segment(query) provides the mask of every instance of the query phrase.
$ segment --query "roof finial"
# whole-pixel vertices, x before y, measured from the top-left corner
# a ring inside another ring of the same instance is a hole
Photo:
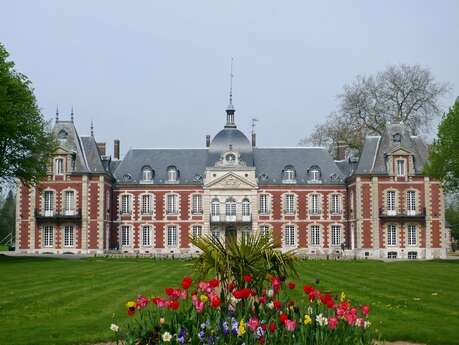
[[[231,58],[230,82],[230,84],[229,103],[226,110],[227,115],[227,119],[226,123],[225,128],[236,128],[234,117],[235,109],[232,103],[232,84],[234,75],[233,72],[233,58]]]
[[[73,124],[74,120],[74,111],[73,106],[72,104],[71,111],[71,121]]]
[[[59,120],[59,109],[57,104],[56,108],[56,112],[55,121],[58,122]]]
[[[93,122],[91,119],[91,125],[90,129],[91,137],[94,137],[94,129]]]
[[[229,100],[229,104],[232,105],[232,84],[234,75],[233,74],[233,57],[231,57],[231,61],[230,74],[230,87]]]

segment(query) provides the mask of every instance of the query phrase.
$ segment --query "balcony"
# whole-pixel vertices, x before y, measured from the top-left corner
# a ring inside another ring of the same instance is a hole
[[[426,215],[426,209],[422,208],[420,211],[416,210],[417,211],[403,210],[386,210],[380,207],[379,212],[379,216],[381,220],[386,221],[392,221],[396,220],[407,221],[415,221],[413,220],[421,221],[425,221]]]
[[[57,223],[68,222],[81,222],[81,209],[73,210],[62,210],[64,211],[56,210],[42,210],[35,208],[35,215],[36,221],[40,223],[45,222],[53,222]]]
[[[210,223],[251,223],[252,221],[252,216],[250,215],[238,215],[214,214],[215,215],[210,215]]]

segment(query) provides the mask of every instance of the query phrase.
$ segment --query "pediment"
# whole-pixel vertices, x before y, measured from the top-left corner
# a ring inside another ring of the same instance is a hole
[[[55,152],[56,155],[64,155],[71,154],[72,152],[62,146],[58,146],[58,147]]]
[[[257,184],[236,174],[232,172],[228,172],[228,173],[222,176],[211,181],[205,185],[206,188],[219,189],[253,189],[258,187]]]
[[[413,153],[413,152],[403,147],[397,147],[388,153],[391,155],[412,155]]]

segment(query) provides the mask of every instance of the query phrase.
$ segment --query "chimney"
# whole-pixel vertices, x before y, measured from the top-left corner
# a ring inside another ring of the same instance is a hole
[[[345,152],[347,147],[346,143],[342,141],[338,141],[336,147],[336,155],[335,159],[338,160],[344,160],[345,158]]]
[[[97,146],[101,156],[105,156],[106,154],[106,143],[97,143]]]
[[[256,147],[256,133],[254,132],[252,132],[252,147]]]
[[[119,160],[120,158],[120,141],[119,139],[115,139],[114,142],[114,158],[115,160]]]
[[[210,145],[210,135],[206,135],[206,147],[209,147]]]

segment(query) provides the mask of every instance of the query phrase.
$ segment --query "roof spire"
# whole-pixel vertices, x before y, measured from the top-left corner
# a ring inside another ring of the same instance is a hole
[[[73,124],[74,120],[74,111],[73,106],[72,104],[71,111],[71,121]]]
[[[57,104],[56,108],[56,112],[55,121],[58,122],[59,120],[59,109]]]
[[[94,137],[94,129],[93,122],[91,119],[90,133],[91,137]]]
[[[232,86],[234,74],[233,73],[233,56],[231,59],[230,80],[230,81],[229,103],[226,110],[227,118],[225,128],[236,128],[234,117],[235,109],[232,103]]]

